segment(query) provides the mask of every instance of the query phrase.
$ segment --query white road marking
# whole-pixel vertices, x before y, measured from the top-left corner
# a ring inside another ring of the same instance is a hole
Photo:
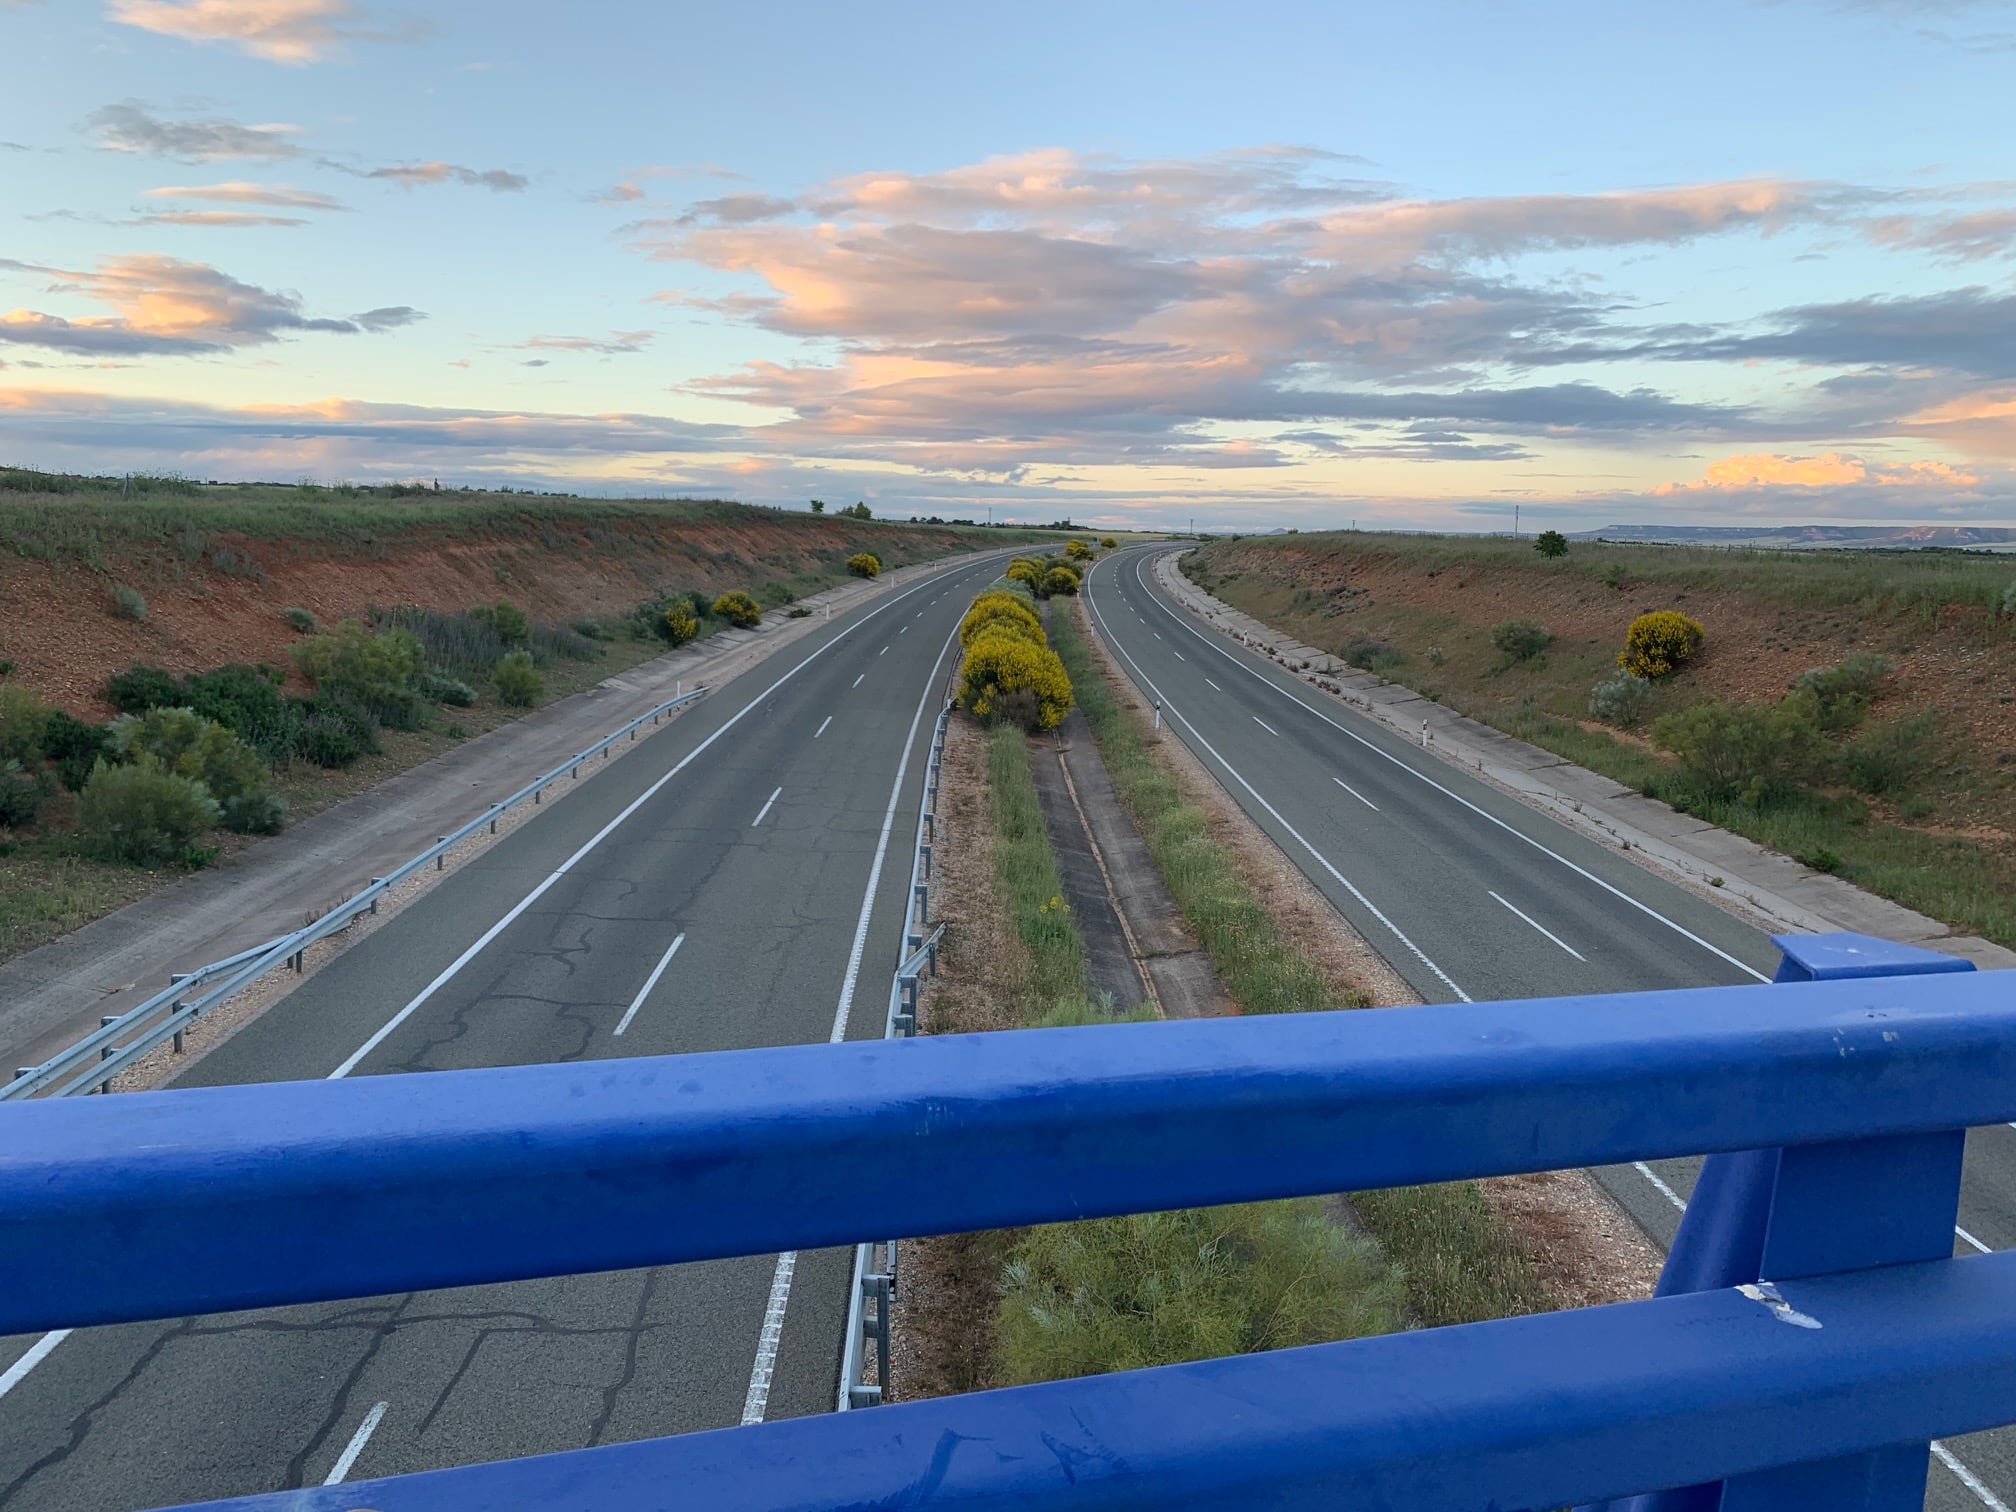
[[[902,748],[863,899],[828,1043],[841,1043],[845,1038],[872,915],[908,765],[925,709],[939,684],[940,670],[957,633],[956,629],[946,639],[928,675]],[[744,1425],[763,1422],[796,1263],[796,1251],[778,1256],[766,1313],[753,1364],[741,1420]],[[912,906],[906,896],[904,908]]]
[[[1275,730],[1264,721],[1257,716],[1252,716],[1254,722],[1258,724],[1269,733],[1279,738],[1279,732]]]
[[[685,935],[682,931],[674,938],[669,947],[647,978],[613,1032],[617,1037],[623,1034],[683,943]]]
[[[485,932],[325,1078],[342,1079],[533,904],[713,744],[799,672],[873,618],[923,588],[921,584],[902,593],[834,635],[774,681],[646,789]]]
[[[1158,632],[1151,632],[1151,633],[1157,640],[1161,640],[1162,638]]]
[[[1334,782],[1352,796],[1369,808],[1378,811],[1378,807],[1339,778],[1332,777]]]
[[[782,792],[781,786],[770,795],[749,827],[758,827],[766,816]]]
[[[1217,684],[1206,676],[1204,679],[1213,689],[1222,692],[1223,690]]]
[[[2011,1512],[2010,1506],[1997,1496],[1967,1467],[1939,1441],[1935,1440],[1928,1445],[1931,1451],[1990,1512]]]
[[[831,724],[833,717],[829,715],[826,718],[815,732],[814,739],[818,739],[824,732],[827,727]]]
[[[865,672],[856,678],[850,686],[850,690],[853,688],[858,687],[865,678]]]
[[[1992,1249],[1964,1228],[1956,1224],[1955,1233],[1978,1253],[1993,1253]]]
[[[1495,891],[1490,891],[1489,895],[1511,912],[1561,949],[1579,961],[1586,963],[1586,958]]]
[[[1427,773],[1402,760],[1306,702],[1213,641],[1208,635],[1176,616],[1175,622],[1249,675],[1377,755],[1419,779],[1472,812],[1731,965],[1759,981],[1768,982],[1770,978],[1646,904],[1589,871],[1432,778]],[[1138,578],[1141,566],[1137,560],[1136,569]]]
[[[886,645],[878,651],[878,656],[885,655],[890,646]]]
[[[324,1485],[341,1484],[347,1477],[366,1444],[381,1422],[389,1406],[388,1402],[380,1401],[372,1407],[325,1479]]]
[[[1180,660],[1187,662],[1187,659],[1179,652],[1175,652],[1172,647],[1172,653]]]
[[[907,633],[908,625],[906,624],[899,628],[899,635],[903,633]]]
[[[1686,1207],[1686,1203],[1669,1184],[1662,1179],[1643,1161],[1637,1161],[1632,1164],[1638,1172],[1678,1210],[1684,1214]]]
[[[70,1334],[71,1330],[66,1328],[47,1332],[4,1372],[0,1374],[0,1399],[4,1397],[30,1373]]]
[[[1320,852],[1219,753],[1188,718],[1173,706],[1110,632],[1095,601],[1087,599],[1108,640],[1131,665],[1140,683],[1163,705],[1164,711],[1184,724],[1202,748],[1228,772],[1303,848],[1420,962],[1439,979],[1463,1003],[1474,1000],[1353,883]]]

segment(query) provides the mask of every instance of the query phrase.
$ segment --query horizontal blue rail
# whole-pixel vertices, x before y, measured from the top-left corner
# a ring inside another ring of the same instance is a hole
[[[1724,1508],[1915,1509],[1929,1438],[2016,1421],[2016,1259],[1950,1259],[1962,1129],[2016,1119],[2016,975],[1870,976],[1908,956],[1847,938],[1788,947],[1787,982],[1771,986],[948,1037],[0,1104],[0,1334],[1115,1214],[1704,1153],[1713,1155],[1662,1289],[1689,1295],[1078,1381],[255,1500],[258,1508],[525,1509],[948,1507],[1545,1507],[1705,1483]]]

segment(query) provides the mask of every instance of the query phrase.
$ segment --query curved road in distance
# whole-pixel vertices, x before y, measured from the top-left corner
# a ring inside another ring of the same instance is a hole
[[[1283,851],[1427,1002],[1560,996],[1769,981],[1779,957],[1769,938],[1720,907],[1573,831],[1310,686],[1274,662],[1200,622],[1156,584],[1150,562],[1171,547],[1158,544],[1104,555],[1085,576],[1084,596],[1095,626],[1126,676],[1163,707],[1163,720]],[[2016,1129],[2000,1125],[1970,1132],[1955,1253],[2016,1246]],[[2016,1505],[2016,1430],[2005,1429],[1944,1444],[1926,1499],[1939,1512],[2007,1512]],[[1700,1162],[1679,1159],[1593,1173],[1663,1249],[1669,1245]]]
[[[933,722],[953,663],[953,633],[970,597],[999,571],[995,558],[954,566],[836,620],[710,695],[584,788],[471,860],[191,1067],[176,1086],[407,1073],[423,1098],[425,1071],[877,1037],[905,920],[911,843]],[[79,1331],[60,1339],[0,1340],[0,1506],[11,1512],[113,1512],[539,1453],[832,1409],[837,1384],[851,1250],[628,1271]],[[765,1385],[765,1333],[776,1341]]]

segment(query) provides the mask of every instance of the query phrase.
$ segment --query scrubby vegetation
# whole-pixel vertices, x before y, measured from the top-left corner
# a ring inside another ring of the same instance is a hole
[[[1629,674],[1656,681],[1679,670],[1698,655],[1705,638],[1703,627],[1696,621],[1676,611],[1663,610],[1644,614],[1633,620],[1626,633],[1624,649],[1618,655],[1617,664]]]
[[[1060,660],[1049,645],[1036,614],[1006,591],[996,590],[979,596],[962,620],[961,637],[965,652],[960,675],[959,699],[962,706],[979,717],[1012,724],[1030,732],[1056,728],[1072,705],[1072,686]]]
[[[736,628],[753,628],[760,624],[762,616],[761,607],[751,595],[745,592],[735,591],[718,596],[711,605],[711,612]]]
[[[877,556],[869,552],[860,552],[848,558],[846,565],[851,574],[860,578],[871,579],[877,577],[882,570],[882,563]]]

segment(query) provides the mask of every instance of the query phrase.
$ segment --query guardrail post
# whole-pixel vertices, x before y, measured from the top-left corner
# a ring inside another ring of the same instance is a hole
[[[375,916],[378,912],[379,897],[374,895],[369,906],[369,912]],[[377,888],[381,886],[385,879],[381,877],[370,878],[370,887]]]
[[[918,846],[918,852],[922,878],[928,879],[931,875],[932,857],[932,845],[928,842]]]
[[[912,887],[915,922],[921,926],[928,918],[928,885],[919,882]]]
[[[176,1027],[172,1037],[173,1053],[178,1054],[185,1053],[185,1032],[186,1026]],[[179,1000],[171,1004],[170,1011],[171,1015],[181,1013],[184,1009],[185,1005]]]
[[[437,866],[437,872],[445,870],[445,851],[436,856]],[[444,844],[447,838],[444,834],[444,836],[437,836],[437,844]]]
[[[1752,1287],[1761,1305],[1776,1305],[1775,1284],[1805,1277],[1950,1257],[1953,1253],[1965,1130],[1712,1155],[1704,1161],[1657,1287],[1660,1296],[1733,1287]],[[1787,1512],[1824,1505],[1831,1512],[1920,1512],[1925,1498],[1928,1446],[1918,1442],[1858,1455],[1809,1462],[1716,1484],[1676,1489],[1607,1504],[1618,1512]],[[1774,936],[1784,956],[1774,981],[1785,983],[1973,971],[1968,960],[1860,935]]]

